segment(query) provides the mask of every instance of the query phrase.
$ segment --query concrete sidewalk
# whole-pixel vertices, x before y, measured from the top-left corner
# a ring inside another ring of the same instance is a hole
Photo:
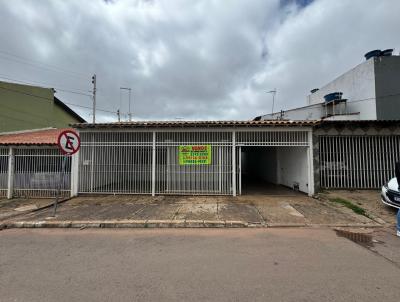
[[[16,198],[12,199],[0,198],[0,222],[14,217],[23,215],[30,212],[38,210],[47,206],[51,206],[55,201],[51,199],[34,199]]]
[[[8,219],[3,219],[0,223],[3,228],[24,227],[73,227],[77,228],[94,227],[232,227],[276,227],[337,226],[369,227],[382,226],[379,221],[354,213],[350,209],[325,201],[314,199],[299,193],[294,192],[287,195],[251,195],[235,197],[227,196],[158,196],[154,197],[134,195],[116,196],[83,196],[72,199],[59,206],[56,217],[52,217],[53,209],[49,208],[24,214]]]

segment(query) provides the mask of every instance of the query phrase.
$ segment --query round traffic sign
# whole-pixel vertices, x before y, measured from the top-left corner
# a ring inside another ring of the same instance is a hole
[[[61,132],[58,137],[58,144],[59,148],[63,154],[68,155],[72,155],[76,153],[79,150],[80,146],[80,138],[78,134],[74,131],[70,130],[66,130],[62,132]]]

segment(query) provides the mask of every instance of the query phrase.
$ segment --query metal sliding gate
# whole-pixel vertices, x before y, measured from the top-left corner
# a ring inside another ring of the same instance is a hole
[[[161,194],[204,194],[223,195],[232,194],[232,132],[200,132],[196,133],[190,132],[162,132],[156,134],[156,183],[155,192]],[[178,156],[178,148],[183,145],[211,145],[211,163],[208,165],[180,165]]]
[[[54,148],[16,148],[14,151],[15,164],[14,168],[13,195],[15,197],[54,197],[56,194],[58,186],[60,186],[60,191],[63,196],[70,196],[70,181],[71,161],[68,157],[66,164],[66,173],[63,184],[61,183],[62,175],[61,176],[63,158],[58,149]]]
[[[244,145],[283,146],[308,146],[308,131],[234,131],[223,131],[135,131],[81,131],[80,134],[82,143],[79,155],[78,193],[123,194],[158,194],[227,195],[239,193],[239,147]],[[184,165],[179,162],[179,147],[189,145],[210,145],[211,155],[210,162],[206,164],[192,165]]]
[[[7,196],[8,180],[8,167],[9,153],[9,149],[7,148],[0,148],[0,197],[2,197]]]
[[[326,188],[379,188],[387,181],[394,176],[394,168],[395,162],[400,160],[400,136],[321,136],[319,141],[320,143],[320,175],[321,187]]]
[[[130,194],[151,194],[152,165],[152,150],[153,140],[151,132],[84,132],[80,134],[82,143],[79,153],[79,193],[107,193]]]

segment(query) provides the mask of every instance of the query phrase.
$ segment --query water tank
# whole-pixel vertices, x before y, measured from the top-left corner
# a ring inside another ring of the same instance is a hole
[[[393,50],[394,49],[388,49],[381,51],[381,54],[379,55],[384,56],[392,56]]]
[[[379,57],[381,54],[381,50],[373,50],[369,52],[368,52],[364,55],[366,59],[367,60],[374,57]]]
[[[335,92],[328,94],[324,96],[325,102],[330,102],[334,100],[340,100],[342,97],[343,93],[341,92]]]

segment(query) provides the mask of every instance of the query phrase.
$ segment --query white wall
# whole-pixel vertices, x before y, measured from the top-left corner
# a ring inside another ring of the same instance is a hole
[[[299,190],[303,192],[308,193],[308,164],[307,147],[277,147],[278,183],[292,188],[294,182],[299,183]]]
[[[325,114],[325,110],[321,103],[319,104],[315,104],[308,106],[298,108],[284,111],[282,118],[288,120],[312,120],[321,119]],[[269,114],[262,116],[262,120],[278,119],[282,116],[280,112],[279,113]]]
[[[347,99],[347,113],[352,114],[343,118],[349,120],[366,120],[377,118],[375,74],[375,69],[374,60],[380,59],[371,59],[362,63],[335,79],[331,82],[322,87],[316,92],[307,96],[307,106],[291,109],[284,111],[283,119],[294,120],[311,120],[320,119],[325,116],[325,109],[322,105],[324,102],[324,95],[335,92],[343,92],[343,98]],[[269,114],[262,116],[262,120],[275,119],[279,118],[281,114],[278,112],[273,114]],[[397,77],[393,76],[393,78],[397,80]],[[358,116],[354,113],[360,113]]]
[[[291,147],[253,147],[242,149],[247,151],[242,153],[242,174],[251,173],[255,176],[259,177],[268,182],[275,184],[281,184],[291,188],[293,188],[293,183],[295,182],[299,183],[299,190],[308,194],[308,162],[307,147]]]
[[[343,98],[348,99],[347,108],[348,112],[351,113],[360,112],[360,119],[376,119],[377,115],[376,110],[376,101],[375,82],[374,59],[370,59],[370,60],[363,62],[326,85],[322,87],[316,92],[307,96],[307,101],[309,105],[324,102],[324,95],[334,92],[343,92]]]

